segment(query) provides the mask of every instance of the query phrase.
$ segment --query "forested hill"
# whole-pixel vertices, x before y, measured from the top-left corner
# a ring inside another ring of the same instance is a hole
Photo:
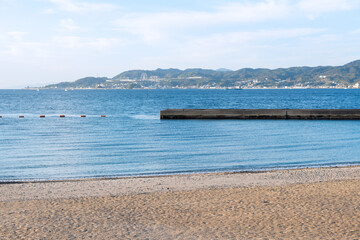
[[[103,88],[130,89],[137,88],[141,89],[172,88],[295,88],[318,87],[333,87],[344,88],[359,87],[360,77],[360,60],[359,60],[340,66],[298,67],[272,69],[258,68],[260,69],[245,68],[234,71],[227,69],[212,70],[196,68],[183,70],[175,69],[135,70],[126,71],[119,74],[112,78],[108,78],[104,77],[100,78],[91,77],[83,78],[73,82],[64,82],[43,87],[46,88],[58,88],[62,89],[71,88]]]

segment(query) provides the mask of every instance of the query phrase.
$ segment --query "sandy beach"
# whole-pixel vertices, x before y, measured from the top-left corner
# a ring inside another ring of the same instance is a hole
[[[224,173],[105,179],[96,179],[65,181],[17,183],[0,183],[0,239],[311,239],[360,239],[360,167],[343,167],[341,168],[327,168],[283,170],[253,173]]]

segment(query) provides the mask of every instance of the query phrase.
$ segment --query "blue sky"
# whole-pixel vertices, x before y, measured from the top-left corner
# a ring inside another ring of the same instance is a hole
[[[235,70],[246,67],[257,68],[274,68],[296,66],[341,65],[360,58],[360,0],[240,0],[236,1],[204,0],[146,0],[119,1],[109,0],[0,0],[0,88],[15,88],[29,86],[37,86],[64,81],[71,81],[88,76],[103,76],[112,77],[123,71],[132,69],[183,68],[229,68]]]

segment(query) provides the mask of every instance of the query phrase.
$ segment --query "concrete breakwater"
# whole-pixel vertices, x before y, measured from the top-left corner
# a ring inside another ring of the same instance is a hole
[[[160,119],[292,119],[315,120],[360,120],[360,109],[167,109],[160,112]]]

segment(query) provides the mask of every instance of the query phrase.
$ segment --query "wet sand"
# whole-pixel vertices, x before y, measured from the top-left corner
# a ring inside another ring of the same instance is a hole
[[[360,239],[360,167],[345,167],[343,168],[325,168],[294,170],[285,170],[255,173],[230,173],[186,175],[93,180],[0,184],[0,239],[214,239]]]

